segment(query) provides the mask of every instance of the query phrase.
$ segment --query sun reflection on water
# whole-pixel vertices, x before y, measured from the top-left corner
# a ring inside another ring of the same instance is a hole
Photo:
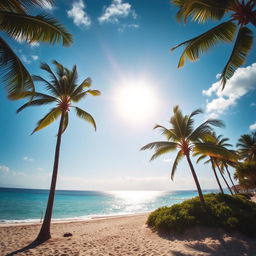
[[[141,211],[145,211],[146,207],[145,206],[151,202],[155,201],[157,197],[161,196],[165,194],[165,192],[161,191],[109,191],[111,192],[107,192],[112,195],[115,199],[113,203],[112,204],[112,210],[117,209],[121,210],[125,212],[132,212],[136,211],[137,212]]]

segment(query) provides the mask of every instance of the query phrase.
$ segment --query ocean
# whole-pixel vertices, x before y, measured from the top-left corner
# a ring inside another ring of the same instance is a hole
[[[162,191],[83,191],[58,190],[56,192],[53,213],[53,220],[76,220],[89,219],[97,217],[102,217],[142,213],[148,212],[163,206],[169,206],[173,204],[181,202],[186,199],[197,196],[197,191],[170,191],[166,192]],[[39,222],[43,217],[47,202],[49,191],[40,189],[0,188],[0,223],[31,222]],[[217,190],[207,190],[203,193],[215,192]]]

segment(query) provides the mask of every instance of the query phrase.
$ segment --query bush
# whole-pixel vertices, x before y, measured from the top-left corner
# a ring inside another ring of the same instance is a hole
[[[248,200],[244,196],[238,195],[231,196],[224,194],[208,194],[204,196],[206,205],[206,209],[202,206],[198,197],[187,200],[179,204],[172,205],[171,207],[163,207],[156,210],[149,215],[147,222],[148,225],[155,230],[164,233],[168,233],[172,231],[178,233],[182,233],[187,229],[196,226],[219,227],[229,232],[234,231],[239,231],[247,235],[256,235],[256,204]]]

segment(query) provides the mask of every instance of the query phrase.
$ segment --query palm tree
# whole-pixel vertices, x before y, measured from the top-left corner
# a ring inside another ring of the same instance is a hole
[[[232,178],[230,172],[228,168],[228,166],[230,166],[234,168],[238,165],[238,161],[234,162],[228,160],[222,159],[218,159],[219,165],[223,173],[224,172],[226,171],[232,184],[232,186],[234,189],[235,193],[238,193],[238,190],[237,190]],[[233,151],[234,153],[236,152],[234,151]]]
[[[237,165],[234,177],[239,181],[240,186],[246,189],[255,189],[256,187],[256,162],[254,161],[249,161],[251,162],[246,162],[240,163]]]
[[[241,157],[244,161],[256,161],[256,132],[251,133],[253,134],[245,134],[240,137],[236,146],[238,147],[238,152]]]
[[[179,21],[184,20],[185,23],[190,16],[193,22],[204,23],[210,20],[219,21],[223,19],[228,19],[200,35],[185,41],[170,49],[173,50],[183,45],[185,48],[180,58],[178,67],[182,67],[185,63],[186,59],[193,61],[195,61],[199,58],[201,54],[207,51],[218,43],[221,42],[227,42],[229,43],[234,42],[233,49],[229,58],[222,72],[220,77],[223,89],[228,79],[232,77],[236,69],[245,63],[246,58],[248,55],[253,43],[253,31],[247,26],[250,25],[256,26],[256,12],[255,8],[256,4],[255,0],[171,0],[179,9],[177,14],[177,18]]]
[[[212,169],[216,180],[220,190],[223,195],[224,193],[224,192],[218,177],[215,166],[216,166],[214,162],[214,161],[213,157],[209,157],[209,158],[206,162],[205,160],[205,164],[210,163],[211,163]],[[197,163],[201,161],[200,160],[204,159],[204,158],[209,155],[206,154],[204,155],[202,155],[198,158]],[[196,153],[195,155],[194,153],[194,156],[198,154],[200,153]]]
[[[204,163],[208,163],[210,162],[217,182],[219,187],[221,191],[221,193],[224,193],[216,171],[216,166],[219,171],[224,181],[232,194],[233,194],[232,190],[231,190],[229,185],[226,180],[224,174],[224,168],[219,167],[223,161],[229,161],[233,163],[237,161],[237,156],[233,151],[226,148],[231,146],[232,145],[226,142],[230,139],[226,138],[225,137],[224,139],[222,135],[217,136],[215,132],[213,132],[206,137],[202,140],[203,144],[195,145],[194,152],[194,156],[196,155],[200,155],[200,156],[197,161],[198,162],[203,159],[209,156],[209,160],[208,160]],[[204,150],[206,145],[209,150],[210,151]]]
[[[28,43],[40,42],[44,42],[52,44],[61,43],[65,46],[72,44],[72,37],[60,23],[55,19],[46,14],[34,16],[28,14],[29,8],[34,7],[40,7],[40,8],[53,3],[53,0],[1,0],[0,5],[0,31],[6,34],[11,39],[24,41]],[[0,37],[0,64],[2,81],[6,86],[10,99],[17,99],[16,93],[32,89],[34,91],[34,86],[33,81],[28,71],[20,59],[14,51],[8,44],[1,35]]]
[[[201,188],[195,171],[192,163],[190,157],[190,153],[194,151],[195,143],[200,144],[200,139],[202,139],[210,133],[212,129],[211,126],[223,126],[222,122],[218,120],[212,119],[207,120],[196,128],[193,127],[194,121],[193,117],[198,114],[203,112],[199,109],[195,110],[189,115],[183,115],[178,105],[173,108],[173,115],[170,120],[171,127],[170,129],[163,127],[165,126],[157,125],[153,128],[155,129],[157,128],[161,129],[163,135],[165,135],[168,141],[159,141],[150,143],[141,148],[141,150],[152,149],[156,150],[151,159],[152,160],[164,154],[174,150],[178,149],[178,152],[173,164],[171,174],[171,179],[173,180],[179,161],[185,156],[190,168],[193,177],[196,185],[201,204],[205,206],[205,203]],[[209,150],[206,145],[204,150]]]
[[[55,107],[39,121],[32,133],[39,131],[49,125],[60,117],[60,121],[58,131],[53,170],[50,190],[47,207],[43,223],[39,234],[37,238],[38,241],[45,241],[51,237],[50,230],[50,226],[57,178],[59,159],[60,148],[62,135],[68,126],[69,112],[71,108],[75,110],[78,117],[92,124],[96,131],[96,123],[91,115],[80,108],[72,105],[72,103],[77,102],[86,97],[86,95],[90,94],[94,96],[100,95],[100,91],[96,90],[86,89],[91,86],[91,82],[90,78],[85,79],[79,86],[77,82],[78,75],[76,66],[74,66],[71,71],[56,61],[52,61],[56,68],[55,74],[46,63],[41,63],[41,68],[49,73],[50,77],[49,81],[40,76],[33,76],[34,81],[43,82],[50,94],[51,95],[37,92],[33,93],[33,99],[29,101],[18,109],[17,113],[27,107],[45,105],[51,103],[55,103]],[[30,92],[25,92],[19,96],[30,97],[32,93]]]

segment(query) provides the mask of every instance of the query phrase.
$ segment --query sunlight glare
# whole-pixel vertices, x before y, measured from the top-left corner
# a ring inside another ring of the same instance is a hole
[[[144,80],[136,80],[132,81],[128,81],[123,83],[114,90],[116,90],[114,94],[115,98],[115,102],[116,108],[120,115],[127,121],[142,122],[152,118],[156,114],[158,106],[157,98],[157,94],[154,87],[148,82]]]

